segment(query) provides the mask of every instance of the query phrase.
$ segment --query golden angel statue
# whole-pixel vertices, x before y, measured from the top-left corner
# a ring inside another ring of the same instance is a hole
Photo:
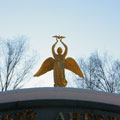
[[[37,77],[51,70],[53,70],[54,76],[54,87],[65,87],[67,85],[67,81],[65,77],[65,68],[73,72],[79,76],[79,77],[84,78],[83,75],[83,74],[75,60],[72,58],[71,57],[65,58],[67,54],[68,50],[67,45],[66,47],[65,43],[61,40],[66,37],[63,36],[52,36],[56,38],[56,42],[53,44],[52,49],[52,53],[54,58],[50,57],[45,60],[42,65],[38,71],[34,76]],[[56,55],[55,48],[55,47],[58,42],[59,39],[60,41],[65,48],[63,55],[62,53],[62,49],[63,48],[59,47],[58,46],[57,53]]]

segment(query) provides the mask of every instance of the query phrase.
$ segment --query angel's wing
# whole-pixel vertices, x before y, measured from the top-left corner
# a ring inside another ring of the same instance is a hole
[[[78,65],[76,61],[72,58],[68,57],[65,61],[65,63],[64,67],[69,70],[73,72],[79,76],[80,77],[84,78],[83,74]]]
[[[40,68],[34,76],[35,77],[37,77],[53,69],[54,63],[54,59],[51,57],[50,57],[45,60]]]

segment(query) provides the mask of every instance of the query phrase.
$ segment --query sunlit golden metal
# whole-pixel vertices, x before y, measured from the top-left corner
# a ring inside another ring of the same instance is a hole
[[[61,39],[62,41],[62,39],[67,37],[63,36],[58,35],[60,36],[54,35],[56,36],[52,36],[57,39]]]
[[[34,76],[37,77],[51,70],[53,70],[54,74],[54,86],[57,87],[65,87],[67,85],[67,81],[65,77],[65,68],[73,72],[79,76],[79,77],[83,78],[83,74],[75,60],[73,58],[69,57],[66,60],[65,58],[67,54],[68,49],[64,42],[61,40],[66,37],[62,36],[52,36],[56,38],[56,42],[53,44],[52,49],[52,53],[54,58],[50,57],[46,59],[43,63],[41,67],[38,71]],[[65,48],[64,54],[63,52],[62,54],[62,49],[60,46],[57,50],[57,55],[55,52],[55,47],[58,42],[58,39],[60,39],[60,41]]]

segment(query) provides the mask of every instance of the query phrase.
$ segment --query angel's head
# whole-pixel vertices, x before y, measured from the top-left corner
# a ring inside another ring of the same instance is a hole
[[[60,56],[62,52],[62,48],[60,46],[57,50],[57,52]]]

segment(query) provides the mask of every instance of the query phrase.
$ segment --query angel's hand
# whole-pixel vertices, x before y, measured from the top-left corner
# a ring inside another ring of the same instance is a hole
[[[56,39],[56,41],[53,46],[54,46],[58,43],[58,39]]]

